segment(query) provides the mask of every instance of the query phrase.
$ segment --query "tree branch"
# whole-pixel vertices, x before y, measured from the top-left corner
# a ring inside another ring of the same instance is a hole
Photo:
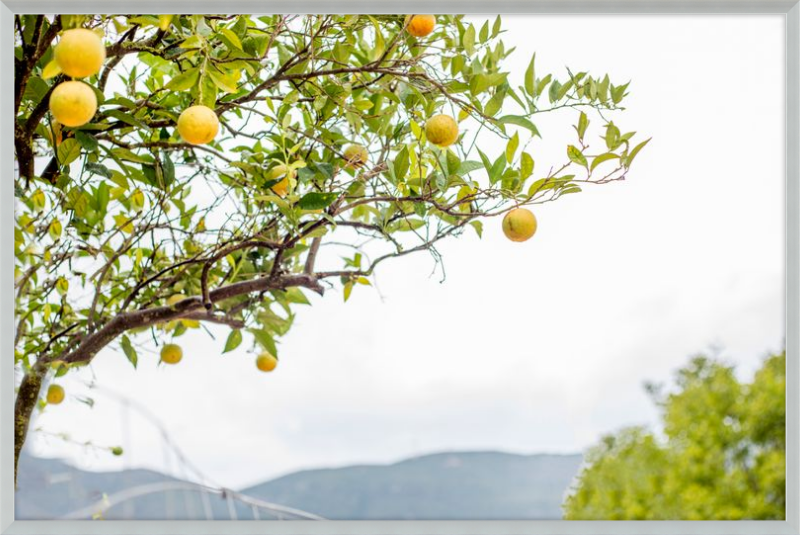
[[[96,354],[118,336],[128,330],[186,317],[186,315],[203,309],[202,298],[192,297],[181,301],[172,306],[156,307],[119,314],[97,331],[85,337],[75,350],[59,359],[69,363],[90,362]],[[259,291],[285,289],[298,286],[307,288],[322,295],[325,289],[314,276],[304,274],[272,277],[267,277],[235,283],[213,290],[208,294],[212,303]]]

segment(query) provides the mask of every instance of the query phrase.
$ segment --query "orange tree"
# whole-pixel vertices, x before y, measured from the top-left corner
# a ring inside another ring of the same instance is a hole
[[[555,200],[589,185],[622,180],[643,143],[636,143],[611,120],[626,95],[628,83],[616,85],[605,76],[567,70],[561,78],[537,73],[532,57],[520,84],[512,85],[502,65],[512,50],[501,41],[501,17],[474,26],[461,16],[343,15],[186,15],[134,16],[24,15],[16,17],[15,82],[15,258],[16,315],[15,364],[23,375],[14,407],[17,457],[43,384],[91,362],[99,350],[116,343],[135,367],[143,333],[159,329],[174,338],[206,321],[231,326],[226,352],[249,337],[274,359],[277,339],[290,329],[294,305],[308,302],[303,292],[341,286],[346,300],[355,284],[368,284],[376,266],[388,259],[419,251],[434,252],[436,241],[472,229],[481,234],[483,218],[505,215],[504,232],[517,242],[529,238],[537,228],[535,218],[522,207]],[[538,135],[535,115],[559,109],[571,115],[575,133],[547,172],[537,171],[529,144]],[[335,242],[352,250],[343,258],[331,252],[324,271],[318,262]],[[162,349],[162,362],[178,363],[181,349],[170,343]],[[487,154],[476,141],[492,139],[498,154]],[[258,368],[271,370],[275,365],[266,357]]]

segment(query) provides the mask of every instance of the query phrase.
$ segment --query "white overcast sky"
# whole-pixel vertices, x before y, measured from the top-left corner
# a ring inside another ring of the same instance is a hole
[[[100,385],[134,399],[156,413],[187,457],[214,480],[236,488],[302,468],[396,461],[404,457],[444,450],[500,450],[525,453],[582,451],[604,434],[632,424],[655,424],[658,416],[642,388],[644,380],[665,381],[693,354],[718,344],[747,378],[768,351],[782,348],[784,333],[784,22],[778,16],[504,16],[505,43],[518,48],[508,66],[519,82],[532,52],[537,52],[537,71],[564,74],[564,67],[608,74],[619,83],[632,79],[627,112],[615,118],[624,131],[634,129],[654,140],[638,157],[626,182],[593,187],[536,209],[540,230],[530,242],[515,244],[503,238],[498,219],[488,221],[482,241],[471,232],[441,245],[447,276],[442,284],[430,257],[422,254],[383,263],[378,272],[379,291],[359,286],[345,305],[338,290],[298,310],[295,327],[282,343],[279,369],[271,375],[256,372],[248,344],[221,357],[226,331],[215,328],[216,342],[200,331],[181,338],[185,359],[177,367],[156,366],[157,356],[142,355],[136,372],[121,354],[108,350],[98,356],[90,370],[64,378],[69,400],[42,413],[35,425],[52,432],[68,431],[75,440],[125,446],[123,457],[89,452],[40,436],[31,440],[36,455],[67,456],[84,468],[103,470],[135,466],[174,470],[154,427],[133,413],[126,424],[119,404],[98,392],[93,410],[74,398],[90,394],[83,384],[94,376]],[[576,117],[572,111],[537,121],[546,139],[530,146],[538,163],[561,158],[568,140],[560,130]]]

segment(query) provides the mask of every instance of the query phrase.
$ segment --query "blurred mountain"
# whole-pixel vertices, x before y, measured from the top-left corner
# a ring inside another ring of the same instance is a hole
[[[40,520],[57,519],[79,511],[84,511],[80,518],[86,520],[102,508],[97,504],[127,490],[132,497],[103,511],[102,518],[111,520],[128,519],[150,520],[173,519],[177,520],[218,519],[231,519],[228,503],[218,495],[185,489],[135,495],[162,485],[181,485],[187,482],[155,471],[140,469],[106,472],[94,472],[81,470],[61,460],[41,458],[23,454],[20,459],[17,487],[15,495],[15,515],[17,519]],[[234,501],[231,505],[239,518],[253,519],[253,508]]]
[[[563,498],[582,461],[581,455],[521,455],[492,452],[449,452],[417,457],[388,465],[364,465],[300,471],[242,490],[242,494],[264,501],[310,512],[333,519],[560,519]],[[179,479],[150,470],[138,469],[113,472],[91,472],[78,469],[61,460],[38,458],[22,455],[15,504],[17,519],[54,519],[79,511],[81,518],[89,518],[101,508],[96,505],[104,500],[111,505],[101,516],[106,519],[267,519],[276,517],[242,502],[191,488]],[[153,493],[149,490],[173,488]]]
[[[582,455],[521,455],[493,452],[459,452],[427,455],[388,465],[370,465],[301,471],[242,490],[245,494],[268,501],[306,510],[331,519],[560,519],[563,498],[582,461]]]

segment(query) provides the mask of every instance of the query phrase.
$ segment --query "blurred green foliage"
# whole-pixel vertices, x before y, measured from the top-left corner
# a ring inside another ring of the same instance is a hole
[[[564,506],[566,520],[731,520],[744,519],[773,520],[785,518],[785,352],[768,356],[750,383],[741,383],[735,375],[733,367],[712,358],[698,356],[677,373],[675,392],[663,396],[658,388],[648,388],[663,412],[663,437],[641,428],[629,428],[605,437],[587,455],[586,464]]]

